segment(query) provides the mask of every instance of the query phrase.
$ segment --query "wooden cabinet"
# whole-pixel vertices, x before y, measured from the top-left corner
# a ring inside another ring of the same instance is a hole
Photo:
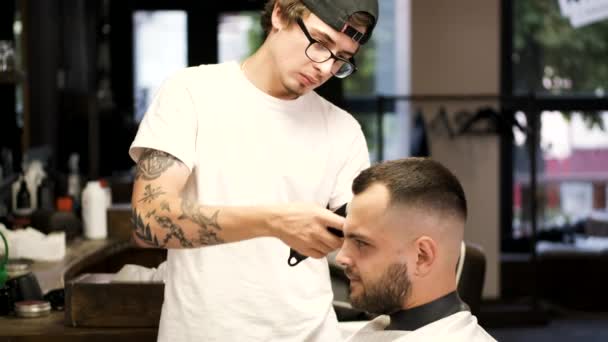
[[[19,318],[12,315],[0,317],[0,341],[21,341],[25,342],[44,341],[68,341],[73,342],[110,341],[114,342],[127,341],[156,341],[157,333],[157,325],[151,322],[154,317],[158,322],[162,300],[162,283],[151,290],[154,300],[144,304],[151,309],[144,317],[132,317],[133,310],[142,310],[137,307],[145,293],[136,293],[135,297],[128,295],[139,288],[137,284],[107,284],[96,289],[90,289],[96,284],[81,282],[75,285],[70,282],[84,273],[115,273],[125,264],[137,264],[146,267],[155,267],[166,258],[166,250],[141,249],[132,247],[127,241],[107,240],[76,240],[68,245],[65,258],[58,262],[37,262],[32,265],[32,271],[36,276],[44,292],[57,288],[64,283],[68,284],[66,291],[77,290],[78,298],[66,297],[66,301],[75,299],[65,311],[52,311],[50,315],[38,318]],[[118,317],[100,317],[110,309],[123,313],[122,321],[117,321]],[[104,302],[99,298],[106,298],[115,302]],[[91,294],[91,290],[99,292]],[[112,326],[111,322],[119,322]],[[154,284],[142,284],[150,286]],[[120,302],[121,297],[124,303]]]

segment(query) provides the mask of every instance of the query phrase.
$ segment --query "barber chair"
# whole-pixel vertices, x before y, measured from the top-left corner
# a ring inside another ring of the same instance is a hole
[[[486,264],[486,258],[484,253],[480,246],[470,243],[463,242],[461,246],[461,251],[459,261],[457,267],[457,290],[461,299],[470,307],[472,315],[477,315],[479,311],[485,276]]]

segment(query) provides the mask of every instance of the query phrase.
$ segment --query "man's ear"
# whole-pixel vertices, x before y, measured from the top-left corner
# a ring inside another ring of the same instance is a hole
[[[271,31],[279,31],[284,28],[285,24],[285,23],[282,17],[282,14],[278,1],[276,1],[274,7],[271,18],[272,26],[272,27]]]
[[[416,262],[414,274],[420,277],[426,276],[432,269],[437,257],[437,245],[435,241],[431,238],[427,236],[421,236],[416,240],[414,244],[416,251]]]

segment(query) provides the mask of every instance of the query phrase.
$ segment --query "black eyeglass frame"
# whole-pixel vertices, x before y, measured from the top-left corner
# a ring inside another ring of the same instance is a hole
[[[344,76],[337,75],[332,71],[333,75],[339,78],[345,78],[353,74],[358,70],[355,62],[354,57],[347,59],[337,56],[326,46],[317,40],[312,37],[306,27],[301,18],[297,18],[296,21],[298,25],[305,35],[309,41],[309,45],[305,48],[305,54],[312,62],[317,63],[323,63],[333,58],[334,60],[341,61],[352,66],[352,72]],[[314,44],[318,44],[326,49],[329,53],[329,57],[322,61],[317,61],[311,58],[308,54],[308,49]]]

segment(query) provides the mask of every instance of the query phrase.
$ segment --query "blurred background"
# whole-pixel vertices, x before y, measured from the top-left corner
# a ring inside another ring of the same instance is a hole
[[[471,210],[464,240],[481,248],[486,263],[477,315],[482,325],[499,340],[530,341],[585,338],[589,341],[608,341],[608,96],[608,1],[525,0],[380,0],[380,22],[370,42],[357,55],[358,72],[344,80],[332,79],[317,92],[352,113],[364,130],[372,162],[409,156],[429,156],[447,165],[463,182]],[[113,194],[107,211],[128,205],[135,166],[127,152],[144,113],[162,82],[179,68],[246,58],[261,44],[263,38],[259,20],[264,1],[108,0],[2,0],[0,15],[0,220],[9,230],[36,225],[36,212],[70,211],[79,220],[82,190],[88,181],[99,180]],[[67,231],[67,245],[83,233],[76,226]],[[23,186],[30,194],[29,207],[18,200],[24,198]]]

